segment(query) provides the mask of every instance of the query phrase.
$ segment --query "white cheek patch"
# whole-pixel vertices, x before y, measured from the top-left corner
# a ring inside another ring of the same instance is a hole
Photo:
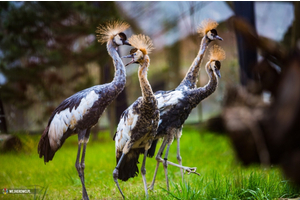
[[[137,55],[134,56],[134,60],[137,61],[143,57],[143,53],[139,50],[138,51],[137,50],[135,54]]]
[[[75,109],[75,107],[71,108],[67,108],[59,113],[56,113],[52,120],[49,128],[48,135],[50,143],[52,150],[56,150],[60,145],[60,140],[65,132],[66,132],[68,128],[73,129],[76,125],[79,120],[81,120],[86,113],[92,106],[94,102],[98,100],[98,95],[94,92],[96,91],[91,91],[86,97],[81,99],[79,106]]]
[[[215,39],[214,38],[212,35],[211,31],[210,30],[207,34],[207,37],[211,40]]]
[[[114,38],[116,44],[119,45],[123,45],[123,43],[120,36],[118,35],[117,34]]]
[[[137,56],[139,57],[143,57],[143,53],[139,50],[138,52],[137,50]]]
[[[215,65],[215,61],[212,61],[209,66],[211,70],[212,69],[213,70]]]

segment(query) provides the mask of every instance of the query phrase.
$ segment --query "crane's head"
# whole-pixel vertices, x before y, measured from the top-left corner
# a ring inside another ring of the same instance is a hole
[[[199,35],[205,36],[209,41],[216,40],[223,40],[217,33],[216,28],[218,25],[219,24],[215,21],[211,19],[207,19],[203,20],[198,28],[197,32],[201,34]]]
[[[125,65],[127,66],[130,64],[135,63],[142,64],[144,61],[145,57],[148,57],[148,53],[149,55],[153,49],[154,49],[153,44],[150,38],[150,37],[140,34],[138,35],[134,35],[128,39],[129,42],[134,48],[130,50],[130,55],[124,56],[121,58],[132,58],[132,60],[128,63]]]
[[[220,71],[221,65],[220,61],[217,60],[215,61],[210,62],[209,69],[215,73],[220,79],[221,77]]]
[[[118,46],[124,45],[128,45],[131,46],[127,39],[127,37],[125,33],[121,32],[117,34],[116,34],[113,39],[113,42]]]
[[[207,64],[206,67],[208,72],[212,72],[217,76],[220,78],[221,78],[220,70],[221,66],[221,65],[220,61],[225,59],[226,55],[225,56],[225,51],[220,47],[218,45],[214,45],[212,49],[211,51],[210,49],[210,59]]]
[[[112,41],[116,46],[125,45],[130,45],[128,41],[127,40],[127,35],[123,32],[131,26],[125,22],[116,21],[112,22],[109,22],[104,25],[101,25],[97,28],[96,33],[100,34],[98,36],[97,34],[98,42],[105,43],[105,42]]]

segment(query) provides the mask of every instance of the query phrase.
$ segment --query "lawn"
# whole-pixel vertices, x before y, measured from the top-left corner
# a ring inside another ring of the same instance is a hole
[[[266,199],[295,198],[300,197],[300,189],[293,186],[285,178],[277,167],[265,168],[258,166],[244,167],[236,160],[228,138],[224,136],[197,130],[188,126],[183,131],[181,142],[181,155],[183,159],[183,166],[196,167],[201,176],[193,174],[185,175],[185,182],[182,183],[179,169],[169,165],[170,192],[167,192],[162,165],[159,170],[154,191],[149,191],[149,199]],[[40,136],[21,135],[21,139],[24,143],[24,151],[17,153],[0,153],[0,188],[19,189],[23,188],[28,189],[38,188],[38,194],[0,194],[0,199],[81,199],[81,183],[75,168],[75,160],[77,152],[77,136],[70,137],[56,154],[53,160],[46,164],[37,155],[37,144]],[[122,199],[111,176],[116,163],[114,148],[114,142],[110,138],[108,132],[100,132],[98,141],[90,141],[87,147],[85,175],[86,185],[90,199]],[[141,174],[139,176],[126,182],[119,181],[121,188],[128,199],[144,199],[144,192]],[[146,175],[148,186],[151,182],[157,160],[148,158],[146,164],[147,173]],[[176,162],[176,141],[174,141],[169,153],[169,160]],[[140,163],[143,157],[140,156]]]

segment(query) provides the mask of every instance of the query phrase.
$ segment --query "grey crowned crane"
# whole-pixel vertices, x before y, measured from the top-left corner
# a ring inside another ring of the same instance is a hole
[[[178,167],[183,170],[189,173],[196,173],[196,168],[192,168],[186,167],[181,165],[180,148],[179,138],[181,137],[182,133],[182,127],[185,121],[188,117],[192,110],[194,108],[204,99],[211,95],[216,89],[218,84],[218,80],[221,76],[220,73],[220,69],[221,65],[220,60],[225,59],[225,51],[220,47],[215,44],[213,48],[210,52],[210,59],[207,63],[205,67],[206,71],[209,76],[209,81],[204,87],[180,90],[166,91],[159,91],[154,94],[158,102],[158,104],[160,115],[159,125],[156,136],[154,141],[156,141],[160,138],[164,138],[162,144],[156,156],[157,163],[153,179],[149,189],[153,189],[158,168],[160,163],[163,163],[165,174],[167,189],[169,190],[168,174],[167,169],[168,164]],[[174,136],[177,140],[177,158],[179,162],[179,165],[171,162],[167,160],[169,149],[174,139]],[[155,146],[151,146],[148,152],[153,155],[155,150]],[[166,150],[164,159],[161,158],[163,152],[166,146],[168,145]]]
[[[196,88],[196,84],[197,82],[200,69],[200,65],[202,61],[206,51],[209,45],[212,41],[219,40],[223,40],[217,33],[216,29],[218,25],[219,24],[215,21],[211,19],[206,19],[201,22],[201,23],[197,30],[197,32],[204,38],[202,38],[199,51],[197,55],[185,76],[181,83],[178,86],[175,90],[188,90]],[[180,155],[180,137],[178,137],[177,140],[177,159],[180,166],[182,165],[182,159]],[[151,147],[148,152],[148,157],[153,157],[155,152],[156,146],[158,139],[155,139]],[[177,97],[172,95],[171,95],[169,100],[172,101],[172,100],[177,101]],[[153,189],[154,186],[155,176],[149,189]],[[161,95],[162,91],[159,91],[154,94],[157,95]],[[190,168],[191,172],[195,172],[196,168]],[[180,167],[182,179],[183,181],[183,171]],[[159,105],[159,107],[163,107],[165,105]],[[181,133],[182,129],[182,128],[178,129]],[[167,158],[167,154],[166,157],[164,158]]]
[[[146,196],[148,196],[146,178],[145,176],[146,172],[145,165],[148,149],[149,149],[156,134],[159,118],[159,113],[156,99],[154,95],[150,84],[147,79],[147,73],[150,63],[150,59],[148,55],[153,48],[152,42],[148,36],[142,35],[135,35],[129,38],[129,43],[135,48],[130,51],[130,55],[125,57],[133,59],[127,65],[134,63],[139,63],[138,76],[142,93],[142,97],[140,97],[130,106],[125,110],[121,116],[114,139],[115,140],[116,158],[117,164],[113,172],[113,178],[123,198],[125,198],[119,185],[118,179],[125,181],[138,175],[139,171],[137,166],[139,157],[140,154],[144,154],[143,162],[141,168],[141,172]]]
[[[201,23],[197,30],[198,33],[203,37],[201,41],[200,48],[197,55],[189,69],[184,78],[177,88],[175,89],[177,90],[181,90],[192,89],[197,87],[196,85],[200,69],[200,65],[202,61],[209,44],[213,41],[216,40],[223,40],[217,33],[216,28],[219,24],[217,22],[211,19],[206,19],[201,22]]]
[[[115,69],[115,73],[113,81],[109,83],[101,85],[97,85],[78,92],[63,101],[53,112],[38,144],[38,152],[40,158],[44,157],[45,164],[51,160],[52,160],[56,152],[63,144],[68,137],[74,134],[78,134],[78,151],[75,165],[82,183],[82,197],[84,200],[89,199],[84,182],[84,175],[86,146],[88,142],[91,128],[96,125],[105,108],[114,100],[125,87],[126,77],[125,67],[116,49],[121,45],[129,44],[126,35],[122,32],[129,28],[128,23],[115,21],[117,22],[110,22],[105,25],[99,26],[96,32],[100,34],[98,36],[98,41],[103,43],[107,41],[107,50],[110,56],[112,57]],[[82,143],[83,147],[81,158],[80,157]]]

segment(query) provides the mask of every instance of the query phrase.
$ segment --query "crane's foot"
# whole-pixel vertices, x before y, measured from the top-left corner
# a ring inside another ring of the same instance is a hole
[[[125,198],[125,197],[120,187],[117,179],[118,177],[118,169],[115,168],[113,172],[113,176],[114,182],[115,182],[117,187],[118,187],[119,191],[123,198],[124,200]]]
[[[89,197],[87,196],[83,196],[83,200],[89,200]]]
[[[86,190],[84,186],[82,193],[83,191],[82,198],[84,200],[89,200],[89,198]]]
[[[153,191],[154,189],[154,184],[151,184],[148,188],[148,189]]]
[[[196,172],[197,168],[198,167],[182,167],[182,168],[184,171],[185,174],[187,171],[188,175],[191,173],[192,173],[196,174],[200,176],[200,174]]]

